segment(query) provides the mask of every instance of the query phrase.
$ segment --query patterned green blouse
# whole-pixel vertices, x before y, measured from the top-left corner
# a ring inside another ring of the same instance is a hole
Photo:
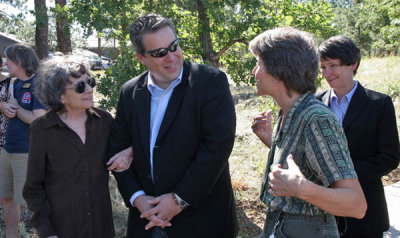
[[[282,118],[280,113],[277,124],[274,129],[272,137],[272,142],[262,186],[260,198],[271,209],[278,209],[290,214],[317,215],[324,214],[326,212],[307,202],[295,197],[274,197],[268,193],[268,174],[272,165],[281,164],[283,168],[288,168],[286,159],[289,154],[292,154],[296,163],[305,177],[309,180],[321,186],[328,187],[336,181],[353,178],[357,178],[350,156],[345,135],[341,125],[329,108],[315,98],[313,94],[307,93],[300,97],[289,111],[283,123],[282,128],[279,128]]]

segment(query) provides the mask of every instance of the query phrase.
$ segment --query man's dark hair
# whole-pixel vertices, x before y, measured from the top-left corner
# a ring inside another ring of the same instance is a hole
[[[345,65],[349,66],[353,64],[357,63],[357,66],[353,73],[355,75],[359,66],[361,59],[360,49],[358,48],[352,40],[346,37],[342,36],[334,36],[325,41],[320,45],[318,50],[320,55],[320,58],[324,60],[333,59],[339,59],[341,65]]]
[[[130,26],[130,38],[133,45],[136,51],[136,53],[143,54],[145,53],[145,51],[142,39],[144,34],[149,33],[153,33],[165,27],[170,27],[176,36],[175,28],[173,22],[169,19],[157,14],[148,14],[140,17]]]

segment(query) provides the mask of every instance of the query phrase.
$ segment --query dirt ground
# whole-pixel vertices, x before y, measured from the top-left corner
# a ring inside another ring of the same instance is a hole
[[[398,168],[394,170],[386,176],[382,177],[382,181],[384,185],[385,186],[393,184],[400,181],[400,167],[398,167]]]

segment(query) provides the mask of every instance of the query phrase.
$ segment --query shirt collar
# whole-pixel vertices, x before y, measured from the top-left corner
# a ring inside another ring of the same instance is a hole
[[[312,93],[305,93],[298,98],[290,109],[286,116],[282,125],[282,128],[279,128],[280,120],[282,120],[282,110],[280,110],[278,121],[275,126],[273,135],[275,135],[276,136],[272,139],[278,142],[279,142],[286,133],[292,121],[297,119],[299,113],[297,109],[307,101],[312,100],[310,99],[314,97]]]
[[[352,97],[354,94],[358,85],[358,81],[356,80],[354,80],[355,84],[351,91],[350,91],[343,97],[347,99],[347,102],[350,102],[352,98]],[[335,90],[331,90],[330,101],[330,103],[335,102],[337,102],[338,98],[335,92],[333,91]]]
[[[175,80],[171,82],[171,83],[167,89],[163,89],[158,86],[154,81],[150,71],[149,70],[148,78],[148,82],[147,87],[152,95],[154,90],[167,91],[174,88],[181,82],[183,73],[183,67],[182,67],[179,75]]]
[[[44,129],[49,128],[55,126],[65,126],[65,125],[62,121],[57,114],[57,113],[52,110],[50,110],[50,111],[46,113],[45,117],[47,117],[47,120],[43,120],[42,127]],[[86,110],[86,111],[88,115],[88,120],[93,117],[96,117],[101,118],[100,114],[96,112],[97,111],[93,108],[90,108]]]

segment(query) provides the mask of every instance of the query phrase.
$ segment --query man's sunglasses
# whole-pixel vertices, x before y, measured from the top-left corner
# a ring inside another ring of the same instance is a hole
[[[93,88],[96,86],[96,82],[95,78],[91,77],[84,80],[82,80],[75,84],[74,87],[66,88],[69,89],[74,89],[76,93],[80,94],[84,93],[86,88],[86,84]]]
[[[178,47],[179,38],[178,38],[172,42],[169,46],[168,48],[161,48],[149,51],[144,51],[144,52],[149,54],[153,57],[157,57],[157,58],[166,56],[168,53],[168,51],[172,52],[176,52],[176,51]]]

